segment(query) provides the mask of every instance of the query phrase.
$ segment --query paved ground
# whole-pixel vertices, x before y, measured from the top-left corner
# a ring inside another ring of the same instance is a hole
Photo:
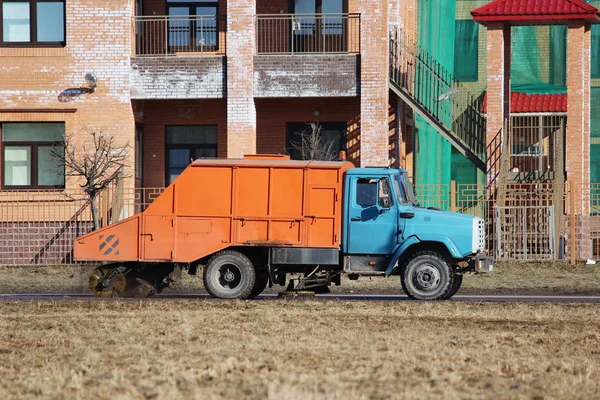
[[[533,302],[564,303],[568,302],[577,303],[600,303],[600,296],[582,296],[574,295],[570,296],[532,295],[458,295],[453,297],[451,301],[482,302]],[[47,300],[51,301],[60,300],[70,301],[83,299],[90,300],[107,300],[105,299],[95,298],[91,295],[85,294],[0,294],[0,301],[34,301]],[[315,299],[324,300],[397,301],[408,301],[409,297],[402,295],[383,295],[349,294],[342,295],[332,294],[314,295]],[[172,295],[164,295],[152,297],[143,301],[151,301],[175,299],[210,299],[209,295],[199,294],[174,294]],[[274,300],[279,297],[276,295],[265,294],[258,297],[256,300]],[[140,299],[120,299],[114,299],[114,300],[125,301],[140,301]],[[295,297],[288,297],[287,298],[292,299]]]

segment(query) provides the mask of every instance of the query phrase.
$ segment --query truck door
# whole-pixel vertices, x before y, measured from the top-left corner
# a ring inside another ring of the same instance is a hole
[[[348,254],[383,255],[392,253],[398,240],[398,214],[397,201],[392,195],[390,189],[390,181],[388,177],[365,178],[355,176],[350,179],[348,214],[348,237],[347,250]]]

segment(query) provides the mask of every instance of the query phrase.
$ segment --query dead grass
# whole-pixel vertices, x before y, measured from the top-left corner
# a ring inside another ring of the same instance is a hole
[[[388,399],[392,398],[447,399],[588,399],[600,397],[600,305],[591,304],[364,302],[321,301],[234,301],[194,300],[118,301],[60,301],[0,302],[0,399],[64,398],[187,399],[249,398],[254,399]]]
[[[596,295],[600,294],[600,265],[589,265],[579,264],[573,267],[566,263],[505,263],[497,263],[493,273],[487,274],[465,276],[462,287],[458,294],[565,294]],[[0,267],[0,293],[88,293],[87,282],[89,273],[93,267],[87,266],[25,266],[21,267]],[[331,288],[333,293],[375,293],[402,294],[399,279],[395,276],[387,278],[360,278],[357,282],[344,279],[341,286]],[[205,293],[201,279],[184,273],[183,279],[164,293]],[[269,292],[281,291],[281,287],[276,287]]]

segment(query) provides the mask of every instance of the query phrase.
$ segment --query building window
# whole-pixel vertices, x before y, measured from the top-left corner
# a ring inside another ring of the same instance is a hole
[[[2,132],[3,188],[64,188],[65,182],[64,175],[64,166],[52,155],[53,149],[61,149],[64,144],[65,128],[64,123],[2,123]]]
[[[311,159],[326,160],[338,160],[340,151],[346,149],[346,142],[347,122],[321,122],[316,127],[318,131],[313,133],[318,136],[318,140],[311,139],[313,132],[311,124],[305,123],[287,123],[287,140],[286,149],[293,160],[307,160]]]
[[[216,50],[218,45],[218,24],[217,20],[218,10],[218,1],[212,0],[167,0],[167,6],[169,18],[168,28],[169,34],[169,46],[172,51],[188,51],[199,48],[205,51]]]
[[[4,1],[0,0],[1,5],[0,10],[1,16],[0,20],[2,36],[2,45],[17,45],[21,46],[25,45],[44,46],[60,46],[65,44],[65,2],[54,0]]]
[[[456,30],[455,37],[454,73],[455,80],[466,82],[473,82],[478,80],[478,64],[479,29],[478,24],[471,20],[455,20],[455,26]]]
[[[591,26],[591,77],[595,79],[600,77],[600,25],[595,24]]]
[[[184,169],[190,164],[192,160],[200,158],[217,158],[217,125],[197,125],[195,126],[166,126],[166,181],[167,185],[171,184]]]

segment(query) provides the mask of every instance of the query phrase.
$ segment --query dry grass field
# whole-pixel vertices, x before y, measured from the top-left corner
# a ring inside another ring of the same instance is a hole
[[[259,301],[171,300],[153,300],[0,302],[0,399],[153,399],[481,399],[600,399],[600,305],[586,304],[420,302],[371,302],[263,300]]]
[[[487,274],[465,276],[462,287],[458,294],[563,294],[600,295],[600,265],[587,265],[579,264],[573,267],[566,263],[498,263],[493,273]],[[14,267],[0,266],[0,293],[89,293],[87,285],[89,273],[93,267],[87,266],[32,266]],[[344,278],[341,287],[330,287],[333,293],[377,293],[402,294],[399,277],[376,278],[361,278],[357,281],[350,281]],[[166,293],[205,293],[201,279],[185,274],[182,280],[164,292]],[[279,286],[269,291],[282,291]]]

